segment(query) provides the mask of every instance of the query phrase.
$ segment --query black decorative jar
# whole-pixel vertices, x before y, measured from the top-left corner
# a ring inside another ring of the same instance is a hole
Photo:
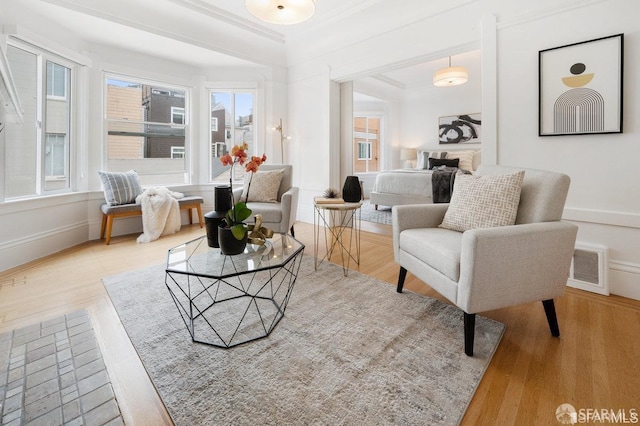
[[[214,191],[214,211],[204,214],[205,224],[208,246],[216,248],[220,247],[218,240],[218,227],[225,217],[227,211],[231,209],[232,202],[231,199],[231,187],[227,186],[217,186]]]
[[[231,228],[226,226],[226,222],[222,221],[218,227],[218,241],[221,252],[226,255],[235,255],[243,253],[246,247],[248,239],[248,229],[245,229],[245,231],[243,239],[239,240],[233,235]]]
[[[359,180],[357,176],[347,176],[343,188],[342,193],[342,197],[345,202],[360,202],[362,198],[362,189]]]

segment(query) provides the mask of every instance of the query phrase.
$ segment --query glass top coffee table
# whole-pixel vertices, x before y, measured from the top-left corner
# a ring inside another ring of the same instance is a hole
[[[167,256],[165,284],[194,342],[227,348],[268,336],[282,318],[291,295],[303,257],[304,245],[289,235],[276,234],[262,246],[248,244],[243,254],[231,256],[223,255],[219,248],[208,247],[206,235],[170,249]]]

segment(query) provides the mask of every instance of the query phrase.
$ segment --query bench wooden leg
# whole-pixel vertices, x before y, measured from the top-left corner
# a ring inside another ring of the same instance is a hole
[[[204,221],[202,212],[201,205],[199,202],[196,206],[200,228],[203,228],[204,226]]]
[[[105,237],[105,233],[107,220],[107,217],[104,213],[102,216],[101,231],[100,235],[100,239],[102,239]]]
[[[106,215],[106,231],[105,235],[106,241],[106,245],[110,244],[111,235],[114,216],[113,214],[109,214],[111,215]]]

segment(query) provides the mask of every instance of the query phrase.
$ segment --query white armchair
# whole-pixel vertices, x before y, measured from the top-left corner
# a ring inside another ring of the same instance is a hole
[[[400,268],[397,291],[402,292],[407,270],[440,293],[464,312],[465,354],[473,356],[475,313],[542,300],[552,336],[560,336],[553,299],[562,295],[565,288],[575,244],[577,226],[560,221],[570,182],[569,176],[563,174],[529,169],[519,169],[500,166],[480,166],[476,175],[502,175],[525,170],[515,225],[483,228],[459,232],[439,227],[450,204],[414,205],[394,206],[392,213],[394,257]]]
[[[294,224],[296,220],[298,200],[299,188],[292,186],[292,165],[282,165],[264,164],[260,166],[259,171],[268,171],[285,169],[282,177],[278,191],[276,203],[264,202],[247,202],[247,206],[252,210],[254,216],[261,213],[263,220],[263,225],[277,233],[285,234],[289,232],[294,236]],[[243,188],[237,188],[233,190],[234,200],[240,200]]]

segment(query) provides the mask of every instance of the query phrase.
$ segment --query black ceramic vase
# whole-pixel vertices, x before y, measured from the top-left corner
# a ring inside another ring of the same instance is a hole
[[[227,211],[231,209],[231,188],[228,186],[220,186],[215,188],[214,193],[214,211],[209,212],[204,215],[208,247],[220,248],[218,240],[218,227],[225,216]]]
[[[359,180],[357,176],[348,176],[345,181],[342,192],[342,197],[345,202],[360,202],[362,197],[362,191]]]
[[[226,228],[226,222],[222,221],[218,227],[218,241],[220,248],[221,252],[226,255],[235,255],[239,254],[243,252],[247,244],[248,232],[244,232],[244,238],[241,240],[236,239],[231,230],[231,228]]]

